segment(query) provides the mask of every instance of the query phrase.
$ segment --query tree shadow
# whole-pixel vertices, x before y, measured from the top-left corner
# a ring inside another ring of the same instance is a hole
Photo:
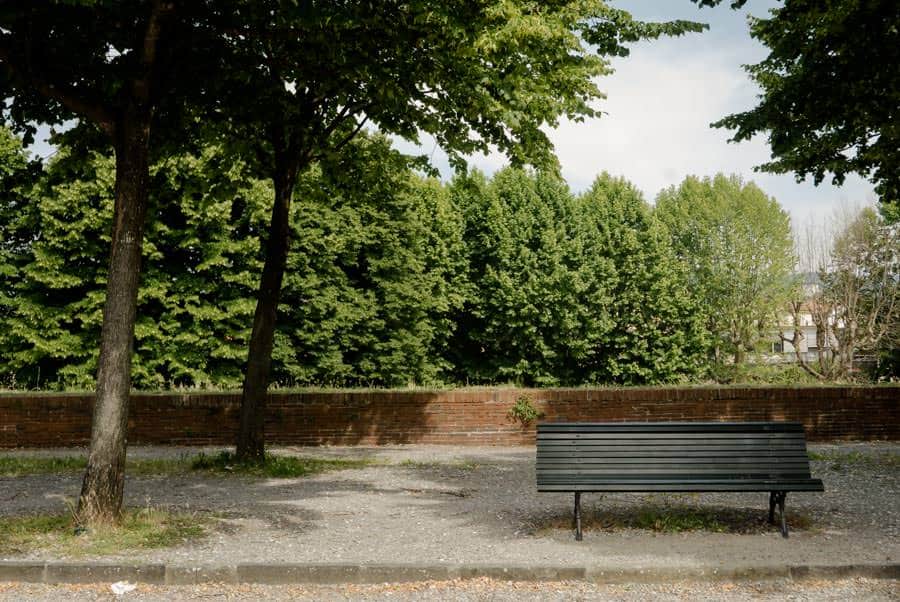
[[[765,557],[779,531],[768,523],[768,497],[765,493],[655,494],[590,494],[583,496],[583,527],[592,540],[576,544],[571,537],[572,493],[537,493],[533,452],[508,449],[448,448],[446,454],[416,446],[412,448],[328,448],[279,450],[284,453],[384,460],[363,468],[328,472],[309,477],[281,479],[190,472],[165,478],[128,477],[125,504],[209,513],[220,517],[221,531],[227,540],[213,545],[236,548],[253,529],[265,530],[278,547],[284,542],[326,541],[329,531],[370,541],[376,551],[385,529],[399,529],[413,538],[447,541],[448,548],[476,556],[488,546],[510,550],[510,558],[527,558],[538,548],[572,555],[629,554],[625,540],[633,541],[674,559],[684,544],[698,562],[715,562],[719,550],[705,538],[710,534],[730,536],[733,546],[746,546],[756,556]],[[831,508],[861,484],[838,475],[822,475],[833,500],[822,494],[791,494],[788,498],[788,524],[792,531],[807,536],[805,541],[792,541],[795,551],[804,545],[807,554],[815,554],[820,529],[849,528],[855,538],[867,538],[875,527],[865,527],[883,518],[878,529],[895,529],[898,523],[878,505],[866,504],[837,519]],[[78,495],[79,475],[50,479],[45,476],[11,480],[8,484],[21,495],[16,502],[18,509],[62,503],[45,498],[49,494]],[[894,480],[873,480],[868,485],[871,498],[891,500]],[[677,532],[688,539],[675,539],[653,540]],[[476,533],[457,543],[455,533]],[[392,557],[374,557],[372,562],[400,560]],[[788,549],[779,547],[771,553],[785,555]],[[0,514],[10,515],[9,507],[2,507]],[[384,525],[378,517],[392,517]],[[272,558],[285,557],[273,551]]]

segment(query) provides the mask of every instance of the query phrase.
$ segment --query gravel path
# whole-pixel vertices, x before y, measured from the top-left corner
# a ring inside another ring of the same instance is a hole
[[[784,541],[776,529],[763,525],[767,510],[767,494],[692,494],[684,495],[588,494],[582,499],[588,522],[584,542],[575,542],[570,529],[572,494],[538,494],[534,488],[534,448],[411,446],[328,448],[280,448],[276,452],[322,457],[367,457],[379,462],[363,469],[332,472],[304,479],[260,479],[189,474],[166,477],[129,477],[126,487],[126,505],[162,507],[183,511],[214,512],[221,517],[214,532],[203,540],[175,548],[129,553],[104,559],[134,562],[227,564],[269,562],[385,563],[390,562],[581,565],[603,565],[622,568],[703,568],[807,564],[900,563],[900,473],[896,461],[900,445],[893,443],[810,445],[811,452],[857,456],[856,462],[813,461],[812,473],[825,481],[826,493],[790,493],[787,501],[789,525],[793,513],[808,518],[811,528],[795,531]],[[608,517],[632,517],[650,505],[679,504],[717,510],[732,528],[749,532],[658,534],[637,529],[606,529]],[[0,515],[65,511],[65,500],[77,498],[81,475],[45,475],[0,479]],[[129,457],[166,457],[198,453],[194,448],[131,448]],[[6,455],[73,455],[73,450],[0,452]],[[21,558],[51,560],[38,552]]]
[[[541,583],[504,582],[485,579],[474,579],[465,581],[429,582],[384,585],[300,586],[268,586],[256,585],[230,586],[218,584],[175,587],[140,585],[135,590],[117,598],[111,592],[109,585],[44,585],[0,583],[0,601],[17,602],[21,599],[54,601],[58,600],[85,601],[120,599],[138,602],[178,600],[335,600],[396,601],[423,600],[515,602],[524,601],[545,602],[579,600],[612,600],[641,602],[648,599],[667,601],[721,600],[726,602],[747,601],[830,601],[837,602],[869,600],[887,601],[898,600],[898,581],[856,579],[824,582],[698,583],[605,585],[575,582]]]

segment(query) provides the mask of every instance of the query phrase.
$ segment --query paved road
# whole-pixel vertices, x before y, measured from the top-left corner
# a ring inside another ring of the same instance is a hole
[[[120,596],[114,596],[109,584],[75,585],[45,585],[0,583],[0,602],[9,602],[25,600],[74,602],[117,599],[138,602],[181,600],[215,601],[220,600],[320,600],[409,601],[413,600],[488,601],[494,602],[596,600],[642,601],[649,599],[667,601],[721,600],[726,602],[750,600],[757,601],[832,601],[837,602],[870,600],[883,601],[900,600],[900,582],[893,580],[850,579],[832,582],[814,581],[793,582],[789,581],[734,583],[699,583],[598,585],[574,582],[515,583],[483,579],[458,581],[426,582],[385,585],[302,586],[216,585],[174,587],[140,585],[134,590]]]

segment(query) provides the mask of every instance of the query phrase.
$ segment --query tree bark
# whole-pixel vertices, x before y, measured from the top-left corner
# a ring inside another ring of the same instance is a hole
[[[801,349],[801,344],[805,337],[802,331],[801,313],[803,306],[803,301],[793,301],[790,303],[793,326],[793,331],[792,338],[787,338],[782,334],[781,336],[782,342],[790,342],[794,350],[795,356],[798,363],[804,371],[818,379],[825,380],[825,375],[813,369],[805,358]]]
[[[275,193],[268,238],[264,246],[265,258],[257,299],[241,401],[240,425],[236,447],[236,457],[238,461],[260,463],[265,461],[265,435],[266,393],[269,382],[270,370],[277,311],[290,242],[290,204],[300,167],[300,161],[286,156],[284,152],[276,152],[274,183]]]
[[[115,145],[116,163],[115,202],[107,291],[103,317],[95,403],[93,413],[90,452],[77,510],[79,521],[96,524],[115,521],[120,513],[123,496],[132,347],[141,262],[141,251],[149,182],[149,151],[150,115],[133,113],[123,118],[118,129]]]

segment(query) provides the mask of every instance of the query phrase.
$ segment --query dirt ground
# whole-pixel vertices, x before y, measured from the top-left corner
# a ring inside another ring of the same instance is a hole
[[[831,459],[811,463],[814,476],[824,479],[826,493],[790,493],[787,500],[788,522],[797,524],[789,539],[783,539],[775,528],[766,525],[767,495],[750,493],[669,495],[587,494],[582,498],[587,521],[584,542],[576,542],[569,528],[572,494],[537,493],[534,484],[534,448],[414,446],[299,448],[280,448],[277,453],[322,457],[373,458],[375,465],[296,479],[272,479],[190,473],[164,477],[135,477],[126,479],[126,505],[216,514],[215,525],[208,537],[173,548],[122,553],[103,560],[176,564],[198,563],[220,565],[268,562],[384,563],[388,562],[580,565],[619,568],[699,568],[870,563],[896,563],[900,557],[900,475],[896,463],[877,460],[900,454],[897,443],[811,445],[809,449]],[[80,487],[80,474],[0,478],[0,516],[66,511],[66,500],[75,500]],[[721,516],[725,532],[663,533],[615,526],[651,507],[700,507]],[[131,448],[130,457],[163,457],[197,453],[195,448]],[[71,455],[84,450],[0,451],[4,454]],[[66,560],[34,552],[2,559]]]

